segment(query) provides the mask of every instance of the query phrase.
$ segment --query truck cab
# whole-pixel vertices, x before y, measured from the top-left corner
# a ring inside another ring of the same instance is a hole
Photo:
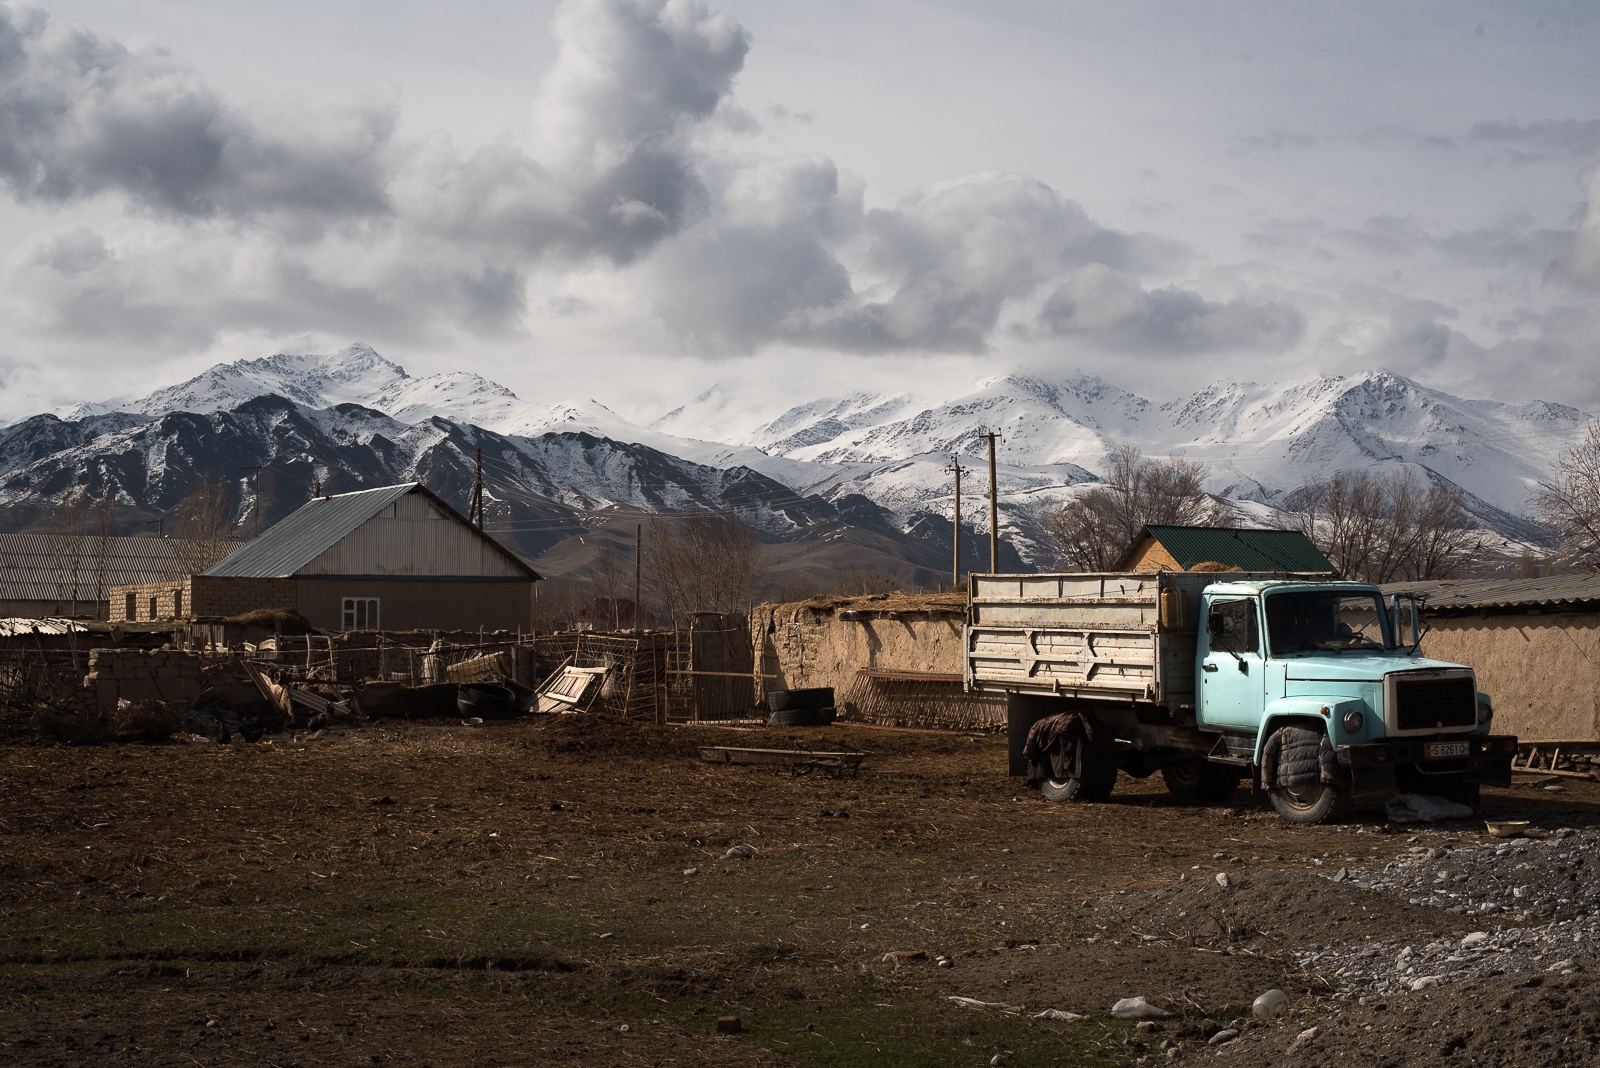
[[[1507,784],[1514,741],[1490,736],[1492,705],[1488,695],[1478,692],[1472,668],[1419,656],[1420,606],[1412,599],[1395,597],[1386,604],[1378,587],[1354,582],[1275,580],[1213,583],[1204,589],[1197,646],[1195,724],[1221,736],[1213,756],[1237,760],[1247,757],[1259,783],[1270,790],[1278,811],[1294,821],[1312,821],[1339,799],[1410,789],[1476,805],[1479,784]],[[1280,774],[1284,746],[1298,742],[1309,758],[1314,736],[1317,778]]]

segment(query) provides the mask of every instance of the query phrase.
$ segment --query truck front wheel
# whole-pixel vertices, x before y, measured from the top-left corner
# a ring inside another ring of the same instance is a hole
[[[1042,796],[1052,802],[1098,802],[1106,800],[1114,788],[1117,774],[1116,743],[1103,728],[1094,730],[1092,738],[1081,726],[1077,726],[1058,739],[1047,754],[1050,774],[1036,784]]]
[[[1161,768],[1168,791],[1179,801],[1190,804],[1199,804],[1223,801],[1232,795],[1242,778],[1242,773],[1233,768],[1196,759],[1185,759]]]
[[[1306,782],[1288,786],[1273,786],[1270,791],[1270,799],[1275,810],[1287,822],[1303,825],[1321,824],[1331,818],[1338,806],[1340,800],[1339,791],[1334,785],[1318,782]]]

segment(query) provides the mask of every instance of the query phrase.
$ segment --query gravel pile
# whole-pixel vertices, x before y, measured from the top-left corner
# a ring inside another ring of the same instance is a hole
[[[1443,909],[1477,924],[1462,936],[1426,940],[1376,939],[1355,945],[1312,947],[1296,954],[1297,963],[1332,979],[1350,995],[1379,995],[1424,990],[1445,983],[1523,972],[1573,973],[1600,943],[1600,856],[1595,853],[1600,833],[1562,829],[1543,839],[1522,839],[1456,848],[1420,847],[1378,869],[1341,869],[1332,879],[1404,899],[1410,905]]]

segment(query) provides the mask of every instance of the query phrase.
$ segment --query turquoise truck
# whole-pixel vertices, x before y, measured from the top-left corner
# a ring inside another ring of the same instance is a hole
[[[1476,807],[1481,785],[1508,785],[1516,738],[1493,733],[1491,698],[1478,690],[1471,667],[1421,657],[1422,605],[1408,595],[1385,598],[1378,586],[1314,575],[1166,571],[1104,574],[971,575],[964,639],[964,673],[967,690],[1007,695],[1010,769],[1052,801],[1102,801],[1112,793],[1119,773],[1143,778],[1159,771],[1173,796],[1194,803],[1224,800],[1246,779],[1291,823],[1320,824],[1349,802],[1376,801],[1399,792],[1427,793]]]

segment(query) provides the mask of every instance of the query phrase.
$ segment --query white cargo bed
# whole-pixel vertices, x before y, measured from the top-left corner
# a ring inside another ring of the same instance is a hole
[[[1198,616],[1202,590],[1213,582],[1286,577],[1280,574],[1181,572],[970,575],[969,619],[964,631],[964,678],[967,689],[1056,694],[1082,698],[1157,703],[1174,710],[1194,704]],[[1165,624],[1161,612],[1163,590],[1170,601]]]

